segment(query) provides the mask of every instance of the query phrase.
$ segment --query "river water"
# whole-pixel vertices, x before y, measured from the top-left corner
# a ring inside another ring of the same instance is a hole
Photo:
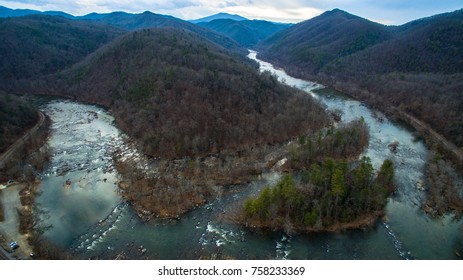
[[[263,186],[273,184],[282,176],[276,172],[264,174],[250,184],[225,187],[209,204],[197,208],[177,220],[153,220],[147,223],[141,221],[128,204],[121,199],[116,185],[119,178],[113,167],[112,154],[117,151],[131,157],[140,157],[124,135],[115,127],[112,116],[101,107],[60,100],[50,101],[41,108],[53,119],[52,131],[49,143],[53,153],[53,158],[49,168],[42,176],[41,194],[37,198],[37,206],[44,211],[41,224],[53,226],[43,233],[45,237],[83,258],[177,259],[220,258],[245,259],[457,259],[455,252],[463,252],[463,222],[454,220],[451,215],[436,219],[429,218],[420,208],[425,194],[420,189],[425,161],[428,151],[421,140],[416,138],[410,128],[390,121],[361,103],[329,89],[314,92],[320,85],[288,76],[284,71],[274,68],[271,64],[258,60],[254,51],[248,56],[260,63],[260,71],[271,71],[283,82],[301,89],[318,99],[330,109],[340,109],[343,123],[363,116],[370,129],[370,144],[364,155],[369,156],[377,169],[386,157],[394,161],[396,168],[397,195],[389,199],[385,219],[378,221],[372,228],[335,233],[318,233],[290,236],[284,233],[250,231],[226,222],[223,217],[237,202],[250,195],[257,194]],[[397,153],[391,153],[387,145],[395,141],[399,143]]]

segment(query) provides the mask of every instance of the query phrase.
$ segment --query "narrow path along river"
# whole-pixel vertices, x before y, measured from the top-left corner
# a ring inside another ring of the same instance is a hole
[[[45,233],[45,237],[84,258],[113,258],[186,259],[209,258],[262,259],[456,259],[456,252],[463,251],[463,222],[454,220],[450,215],[435,220],[424,214],[420,208],[424,195],[420,188],[423,178],[424,164],[428,151],[421,140],[417,139],[409,128],[389,121],[373,112],[361,103],[327,89],[322,92],[313,93],[320,85],[290,77],[270,64],[257,59],[254,51],[248,56],[260,63],[260,70],[270,71],[286,83],[304,90],[325,104],[328,108],[341,110],[344,123],[363,116],[370,129],[370,144],[364,154],[370,157],[376,168],[387,157],[395,162],[398,194],[389,200],[384,221],[379,221],[373,228],[335,233],[319,233],[292,236],[282,233],[252,232],[228,223],[221,218],[235,203],[251,194],[256,194],[263,186],[275,183],[282,176],[277,173],[264,174],[250,184],[226,187],[208,204],[197,208],[177,220],[154,220],[144,224],[119,195],[117,189],[118,174],[113,168],[112,154],[117,150],[132,156],[138,155],[126,142],[126,138],[114,125],[112,117],[104,110],[96,106],[57,100],[48,102],[42,109],[53,119],[52,135],[49,144],[53,151],[53,158],[49,168],[42,176],[41,194],[37,200],[38,206],[47,212],[41,224],[54,226]],[[387,145],[395,141],[399,143],[397,153],[391,153]]]

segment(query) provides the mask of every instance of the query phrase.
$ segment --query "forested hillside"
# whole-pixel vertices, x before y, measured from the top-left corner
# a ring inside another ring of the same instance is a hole
[[[0,154],[2,153],[20,137],[21,137],[26,130],[33,126],[38,119],[37,111],[27,102],[21,98],[14,95],[3,93],[0,90]]]
[[[115,12],[107,14],[90,14],[81,18],[93,22],[97,22],[132,30],[136,30],[146,28],[171,27],[188,30],[198,34],[203,37],[227,49],[238,53],[245,54],[245,50],[234,41],[227,37],[221,35],[208,29],[201,27],[189,22],[184,21],[174,17],[165,15],[157,14],[147,11],[140,14],[133,14],[122,12]]]
[[[307,95],[281,84],[273,77],[268,74],[258,74],[255,68],[192,32],[170,28],[137,31],[126,35],[88,57],[85,61],[76,65],[71,69],[60,73],[49,80],[49,84],[40,86],[45,89],[53,88],[64,93],[73,95],[82,100],[104,104],[111,108],[119,127],[142,142],[144,150],[147,154],[157,156],[176,157],[188,155],[201,155],[231,150],[235,151],[248,148],[254,145],[281,142],[312,130],[316,130],[327,124],[327,116],[322,107]]]
[[[392,37],[391,32],[384,26],[350,14],[340,10],[336,9],[331,11],[326,12],[319,16],[295,25],[277,33],[262,42],[258,47],[261,52],[260,56],[266,59],[275,60],[282,64],[289,65],[300,68],[306,73],[312,74],[317,72],[324,66],[330,62],[341,57],[354,53],[386,40]]]
[[[27,84],[29,80],[64,69],[83,59],[87,55],[94,51],[101,46],[126,32],[122,29],[105,25],[71,20],[60,17],[41,15],[30,15],[30,16],[0,19],[0,63],[0,89],[6,91],[15,91]]]
[[[59,11],[47,11],[43,12],[35,10],[25,9],[12,9],[2,6],[0,6],[0,18],[5,17],[19,17],[28,15],[39,14],[43,14],[56,16],[60,16],[69,18],[73,18],[73,16],[69,14]]]
[[[204,22],[196,23],[200,26],[208,28],[233,39],[244,47],[253,48],[258,43],[268,37],[281,30],[288,28],[290,24],[282,24],[259,20],[240,20],[240,21],[229,19],[218,19],[208,22]]]
[[[218,13],[216,14],[193,20],[189,20],[189,22],[197,24],[197,23],[210,22],[214,20],[221,19],[230,19],[236,21],[240,21],[249,20],[239,15],[234,14],[222,13]]]
[[[318,81],[337,88],[388,112],[397,112],[397,109],[421,120],[460,147],[463,147],[463,100],[461,96],[463,89],[463,10],[422,19],[400,26],[384,26],[367,21],[338,10],[334,10],[275,34],[261,45],[261,57],[282,66],[293,75]]]

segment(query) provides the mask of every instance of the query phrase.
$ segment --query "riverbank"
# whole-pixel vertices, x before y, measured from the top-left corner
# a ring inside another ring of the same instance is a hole
[[[445,167],[438,177],[434,170],[428,170],[433,164],[428,162],[425,166],[426,170],[426,176],[417,184],[423,184],[418,188],[424,191],[428,197],[425,200],[419,203],[424,212],[433,216],[441,216],[447,213],[455,213],[457,218],[461,216],[461,201],[463,201],[463,191],[460,183],[450,184],[445,178],[453,178],[459,182],[463,181],[463,151],[435,130],[428,124],[411,115],[403,110],[407,106],[394,107],[382,97],[377,100],[373,98],[378,95],[375,95],[370,91],[348,82],[336,79],[332,77],[306,74],[302,75],[297,70],[274,61],[271,61],[283,69],[288,70],[290,74],[299,77],[312,80],[318,83],[327,85],[336,91],[353,99],[363,101],[374,110],[377,110],[385,114],[385,116],[397,122],[402,122],[416,130],[414,134],[424,139],[426,145],[444,161],[446,160]],[[426,157],[426,161],[433,160],[435,157]],[[443,200],[447,203],[442,204]],[[446,185],[450,187],[442,187]]]
[[[379,98],[379,100],[373,100],[377,95],[365,88],[363,88],[350,82],[343,82],[342,79],[325,75],[313,75],[299,71],[296,68],[285,65],[275,60],[271,60],[271,63],[282,69],[284,69],[291,75],[298,78],[305,79],[330,87],[357,100],[360,100],[367,103],[372,108],[382,112],[392,119],[401,120],[415,128],[426,141],[429,147],[446,155],[461,169],[463,168],[463,150],[459,148],[445,137],[434,129],[429,125],[401,109],[393,106],[383,98]]]
[[[350,230],[359,230],[373,227],[378,220],[382,219],[385,215],[384,210],[371,212],[352,221],[348,222],[337,222],[327,227],[319,226],[312,226],[282,225],[277,225],[273,223],[262,222],[261,220],[250,221],[241,213],[237,213],[225,215],[222,217],[224,221],[234,223],[254,231],[259,231],[266,230],[276,232],[283,232],[287,234],[299,234],[322,233],[332,233]]]
[[[123,197],[128,200],[141,218],[147,221],[153,218],[177,218],[195,208],[206,203],[215,197],[219,196],[224,192],[223,188],[232,185],[242,185],[248,183],[264,172],[272,168],[280,168],[274,166],[278,161],[288,156],[288,142],[280,144],[256,146],[243,151],[230,154],[215,154],[204,157],[194,158],[188,157],[172,160],[155,159],[151,161],[149,168],[144,170],[137,168],[138,164],[134,158],[125,160],[121,157],[116,157],[116,168],[122,176],[122,180],[118,184]]]
[[[49,150],[45,143],[47,139],[49,131],[48,131],[51,121],[44,113],[38,111],[39,118],[38,122],[10,147],[1,157],[2,163],[2,173],[17,182],[2,190],[0,207],[4,205],[4,221],[0,223],[0,230],[3,234],[6,240],[17,241],[19,245],[19,249],[15,250],[13,256],[19,259],[28,259],[33,251],[33,246],[31,246],[31,241],[34,234],[34,214],[33,210],[34,202],[34,196],[37,191],[39,183],[36,175],[44,169],[50,158]]]
[[[365,154],[372,158],[373,164],[377,169],[385,158],[391,158],[397,165],[397,193],[389,201],[385,211],[388,219],[367,230],[349,230],[336,232],[310,233],[290,236],[282,232],[265,232],[261,234],[220,218],[238,201],[257,195],[265,186],[273,185],[279,180],[280,172],[268,172],[254,178],[249,184],[224,187],[205,204],[186,213],[178,219],[152,219],[148,222],[140,218],[129,203],[115,209],[121,198],[118,194],[111,153],[124,145],[111,117],[106,112],[95,107],[71,102],[53,102],[46,107],[55,122],[50,144],[55,154],[51,166],[44,173],[43,184],[47,186],[37,198],[38,205],[49,212],[50,218],[43,223],[54,226],[44,236],[66,250],[78,253],[80,258],[102,259],[115,258],[119,252],[126,252],[133,247],[133,253],[125,256],[132,259],[195,259],[212,254],[242,259],[401,259],[410,255],[417,259],[453,259],[461,243],[461,222],[429,218],[418,211],[422,192],[416,188],[415,183],[422,179],[424,162],[428,152],[420,140],[408,129],[386,119],[380,121],[369,109],[358,102],[340,97],[333,93],[320,95],[309,92],[325,103],[331,109],[341,109],[343,123],[363,117],[370,128],[370,142]],[[289,83],[305,90],[312,88],[310,82],[298,81],[277,73]],[[387,145],[395,141],[401,142],[395,154],[390,151]],[[84,121],[91,117],[90,111],[98,111],[99,117],[90,123]],[[143,171],[147,165],[139,161],[135,166]],[[68,178],[72,183],[70,188],[63,187]],[[273,164],[279,165],[284,162],[275,157]],[[129,149],[126,153],[133,156],[133,150]],[[449,242],[438,242],[443,237]],[[69,170],[60,176],[62,170]],[[117,194],[112,197],[114,188]],[[98,224],[101,219],[105,224]]]

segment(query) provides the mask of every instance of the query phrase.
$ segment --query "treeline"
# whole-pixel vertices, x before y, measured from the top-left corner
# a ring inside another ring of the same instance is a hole
[[[99,24],[76,21],[55,16],[39,15],[30,15],[30,16],[0,19],[0,61],[0,87],[3,91],[26,93],[35,93],[34,88],[29,86],[31,80],[40,78],[46,75],[55,73],[73,65],[101,46],[126,32],[124,29]]]
[[[140,140],[143,149],[146,154],[171,158],[186,156],[203,156],[208,154],[242,150],[260,144],[274,144],[305,133],[318,130],[330,121],[321,105],[306,94],[279,83],[275,77],[267,73],[259,74],[253,66],[210,43],[193,33],[183,30],[166,28],[139,31],[131,33],[103,48],[72,69],[56,76],[63,90],[83,100],[105,104],[110,107],[119,127],[130,135]],[[57,80],[51,82],[48,86],[53,87]]]
[[[361,119],[350,122],[346,124],[341,124],[336,128],[331,127],[310,135],[299,137],[298,143],[293,143],[289,149],[290,155],[288,163],[291,170],[304,170],[313,163],[321,162],[327,157],[338,159],[349,159],[357,157],[366,146],[367,148],[369,141],[369,133],[367,125],[362,117]]]
[[[0,91],[0,155],[12,144],[23,135],[25,131],[33,126],[37,122],[38,118],[37,110],[29,103],[22,98],[11,94],[7,94]]]
[[[257,198],[248,198],[244,205],[244,223],[248,225],[276,229],[281,229],[288,232],[297,231],[314,231],[363,226],[365,218],[369,221],[380,215],[387,202],[388,190],[393,184],[394,167],[391,161],[386,159],[376,177],[369,158],[364,157],[353,166],[345,161],[326,158],[321,164],[315,163],[311,165],[308,171],[304,172],[301,181],[297,183],[292,175],[286,175],[274,188],[267,187],[263,189]]]
[[[427,196],[425,201],[422,206],[423,210],[436,216],[440,216],[451,211],[461,217],[463,213],[463,192],[462,194],[463,180],[461,174],[458,173],[451,164],[439,155],[435,153],[430,153],[429,158],[426,164],[426,185]]]

